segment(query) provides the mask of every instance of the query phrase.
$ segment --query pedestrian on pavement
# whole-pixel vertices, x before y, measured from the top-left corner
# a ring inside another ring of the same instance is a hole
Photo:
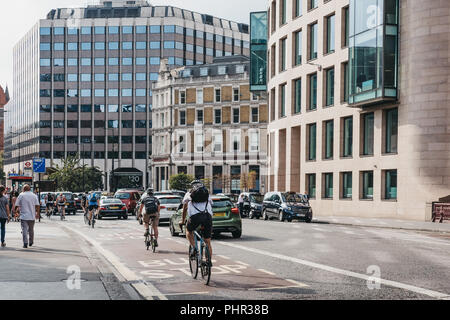
[[[17,222],[19,217],[19,213],[17,208],[15,204],[16,204],[17,199],[19,196],[19,192],[13,190],[11,194],[11,216],[13,220],[13,221]]]
[[[243,216],[244,204],[244,194],[240,194],[239,198],[238,199],[239,210],[240,212],[241,217]]]
[[[0,232],[1,247],[5,247],[6,245],[5,241],[6,231],[6,224],[9,223],[10,219],[10,213],[8,201],[7,197],[4,195],[6,190],[5,186],[0,186]]]
[[[24,186],[23,191],[19,196],[15,204],[19,208],[20,212],[20,216],[22,231],[23,238],[24,248],[28,248],[28,244],[31,247],[34,243],[34,231],[35,221],[39,216],[40,210],[40,206],[38,198],[35,194],[31,192],[31,188],[28,184]]]

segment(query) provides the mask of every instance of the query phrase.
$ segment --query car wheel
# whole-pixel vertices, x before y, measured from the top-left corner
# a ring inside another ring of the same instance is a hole
[[[242,233],[241,229],[240,231],[232,232],[232,234],[233,238],[237,239],[241,238],[242,234]]]
[[[126,214],[122,217],[124,220],[128,220],[128,214]]]
[[[279,220],[280,222],[284,222],[285,220],[284,214],[283,211],[280,211],[279,214]]]
[[[267,221],[268,219],[267,213],[265,209],[263,212],[263,220]]]
[[[172,221],[171,220],[170,225],[169,229],[170,227],[170,232],[173,237],[175,237],[179,235],[180,234],[176,232],[174,227]]]
[[[313,218],[311,214],[310,216],[308,216],[305,220],[306,223],[311,223]]]
[[[249,219],[254,219],[254,215],[252,211],[250,211],[249,215]]]

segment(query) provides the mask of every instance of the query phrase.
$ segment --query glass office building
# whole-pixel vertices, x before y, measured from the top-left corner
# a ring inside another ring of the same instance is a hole
[[[13,136],[11,145],[7,146],[5,160],[6,172],[35,157],[47,158],[47,166],[55,166],[61,159],[71,156],[79,156],[85,164],[97,166],[105,173],[105,187],[146,188],[151,180],[150,161],[152,138],[151,131],[152,85],[158,78],[161,59],[167,59],[171,67],[195,65],[210,63],[216,57],[239,55],[249,55],[250,47],[248,25],[169,6],[153,6],[145,1],[101,1],[98,5],[72,9],[56,9],[49,12],[46,19],[40,20],[14,48],[14,103],[9,107],[5,126],[7,135]]]

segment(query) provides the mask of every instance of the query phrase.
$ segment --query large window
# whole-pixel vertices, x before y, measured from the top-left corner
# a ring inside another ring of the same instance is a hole
[[[282,84],[284,85],[280,85],[279,89],[280,101],[279,99],[280,109],[280,116],[281,118],[286,116],[286,84]]]
[[[280,25],[282,25],[286,24],[287,12],[287,0],[281,0],[280,3]]]
[[[301,30],[299,31],[294,33],[295,49],[294,62],[294,66],[296,66],[302,64],[302,32]]]
[[[326,18],[327,26],[327,40],[326,53],[331,53],[335,52],[335,15],[332,15]]]
[[[326,106],[330,106],[334,105],[335,87],[334,83],[335,81],[335,75],[334,68],[329,68],[331,69],[326,70]]]
[[[353,117],[347,117],[343,119],[343,149],[342,156],[345,157],[350,157],[352,156],[353,146]]]
[[[365,171],[361,173],[362,187],[362,191],[361,198],[365,200],[372,200],[373,198],[373,171]]]
[[[302,4],[303,0],[293,0],[294,10],[294,17],[298,17],[302,15]]]
[[[310,199],[315,199],[316,197],[316,174],[308,174],[306,177],[307,189],[308,195]]]
[[[323,193],[323,198],[328,199],[332,199],[333,197],[333,173],[327,173],[323,174],[323,184],[324,188]]]
[[[385,111],[385,153],[397,153],[398,133],[398,108]]]
[[[314,74],[309,75],[309,110],[316,110],[317,108],[317,75],[316,73]]]
[[[385,172],[385,199],[388,200],[396,200],[397,198],[397,170],[388,170],[386,171]]]
[[[286,57],[287,53],[286,48],[287,38],[283,38],[285,39],[280,40],[280,66],[279,71],[281,72],[286,70]]]
[[[370,113],[362,115],[362,123],[363,121],[362,128],[363,141],[362,146],[362,155],[366,155],[365,156],[374,154],[374,113]]]
[[[293,81],[294,93],[294,114],[298,114],[301,113],[301,109],[302,91],[302,82],[301,78]]]
[[[341,197],[344,199],[351,199],[352,197],[352,172],[345,172],[341,174],[342,184],[342,192]]]
[[[309,60],[316,59],[318,55],[318,25],[319,24],[315,23],[309,26],[309,36],[310,34],[309,41]]]
[[[308,126],[308,136],[309,140],[308,149],[308,160],[311,161],[315,161],[316,159],[316,152],[317,142],[316,144],[317,138],[317,125],[315,124],[311,124],[309,125]]]
[[[325,121],[324,124],[325,129],[325,133],[324,140],[325,138],[324,149],[324,158],[327,159],[331,159],[333,158],[334,138],[334,122],[335,121],[331,120],[329,121]]]

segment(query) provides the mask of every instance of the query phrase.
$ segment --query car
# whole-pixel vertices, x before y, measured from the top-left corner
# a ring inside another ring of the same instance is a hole
[[[172,216],[172,215],[176,213],[183,199],[179,196],[171,195],[165,195],[161,196],[155,196],[159,201],[161,206],[160,213],[160,223],[163,222],[169,222]]]
[[[75,196],[72,192],[64,191],[62,192],[56,192],[55,196],[55,203],[58,201],[56,200],[59,195],[62,194],[65,196],[66,200],[65,207],[65,211],[66,215],[71,215],[69,214],[76,215],[77,211],[75,203]]]
[[[264,196],[258,193],[252,193],[248,192],[246,193],[241,193],[243,194],[239,195],[244,197],[244,208],[243,213],[241,213],[244,217],[248,217],[251,219],[255,219],[253,218],[259,219],[262,217],[263,205]]]
[[[303,220],[310,224],[313,218],[313,211],[311,207],[307,196],[293,192],[270,192],[265,195],[263,205],[263,219],[267,220],[275,218],[281,221]]]
[[[234,239],[240,238],[242,235],[242,220],[238,208],[232,203],[230,198],[225,196],[212,196],[214,217],[213,218],[213,235],[217,236],[223,233],[231,233]],[[177,236],[183,233],[179,225],[182,218],[183,207],[180,204],[179,210],[171,217],[169,228],[172,236]]]
[[[100,204],[98,212],[98,218],[101,219],[105,217],[115,217],[119,219],[119,220],[122,219],[127,220],[128,218],[128,211],[126,206],[120,199],[114,198],[105,198],[100,200]]]
[[[75,205],[77,210],[82,210],[81,201],[82,203],[82,195],[84,194],[74,194],[75,199],[74,197]]]
[[[119,199],[126,205],[128,213],[135,214],[138,202],[141,198],[141,194],[140,191],[136,190],[120,190],[115,193],[114,198]]]

